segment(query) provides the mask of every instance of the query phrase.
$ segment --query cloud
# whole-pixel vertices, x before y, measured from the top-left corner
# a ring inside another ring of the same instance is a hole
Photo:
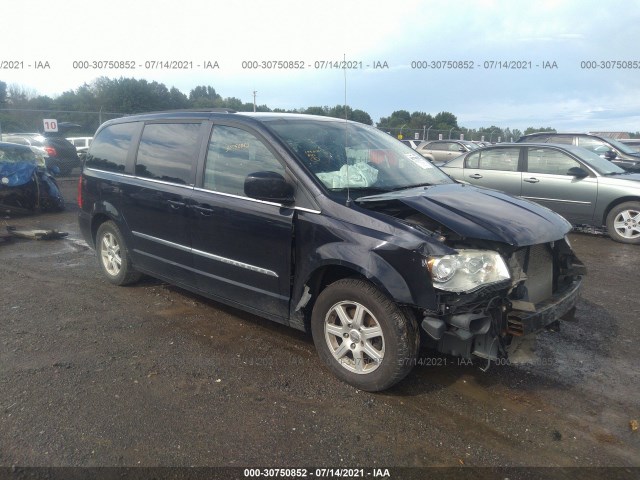
[[[11,56],[24,61],[47,60],[51,65],[50,71],[0,70],[0,79],[51,95],[75,88],[100,76],[142,78],[175,86],[186,93],[197,85],[212,85],[220,94],[250,101],[253,89],[258,91],[258,103],[281,108],[295,108],[316,105],[335,105],[344,101],[344,71],[315,69],[315,62],[347,58],[368,64],[375,60],[388,62],[389,70],[358,69],[347,72],[347,99],[354,107],[368,111],[375,120],[398,109],[433,113],[446,110],[457,115],[462,125],[497,124],[514,128],[530,126],[528,122],[577,128],[604,121],[638,130],[634,111],[640,111],[637,69],[585,69],[584,61],[637,60],[637,26],[640,22],[640,7],[620,0],[607,1],[547,0],[531,3],[495,0],[460,0],[453,4],[429,0],[408,0],[400,4],[376,4],[362,0],[310,2],[288,0],[217,2],[198,0],[179,3],[172,0],[111,0],[109,8],[79,0],[67,0],[65,9],[83,13],[86,22],[75,22],[73,28],[60,29],[54,34],[25,35],[19,22],[6,22],[2,30],[6,38],[21,39],[11,44]],[[209,71],[200,68],[173,70],[145,68],[146,60],[218,61],[221,69]],[[45,0],[28,0],[31,25],[45,25],[59,14],[59,6]],[[243,60],[302,60],[307,67],[302,71],[243,68]],[[75,69],[77,60],[133,60],[138,67],[133,70]],[[476,69],[419,69],[410,67],[414,61],[473,61]],[[556,62],[558,69],[513,70],[505,68],[484,68],[485,62],[506,63],[513,61],[531,63]]]

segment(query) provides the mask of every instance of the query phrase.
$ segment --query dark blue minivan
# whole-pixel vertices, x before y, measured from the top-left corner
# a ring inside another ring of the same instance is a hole
[[[457,183],[410,148],[373,127],[334,118],[278,113],[237,113],[230,111],[172,111],[126,117],[107,122],[98,129],[85,161],[79,185],[80,227],[87,242],[96,250],[101,269],[113,284],[126,285],[146,274],[272,320],[311,332],[320,357],[339,378],[360,389],[372,391],[386,389],[406,376],[415,363],[421,343],[449,355],[493,361],[507,357],[513,339],[540,330],[574,313],[584,270],[565,237],[572,227],[562,217],[539,205],[492,190]]]

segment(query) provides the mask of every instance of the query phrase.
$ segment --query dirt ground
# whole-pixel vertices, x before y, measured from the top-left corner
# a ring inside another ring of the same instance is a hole
[[[426,351],[409,377],[389,391],[376,394],[363,393],[336,380],[319,361],[310,336],[196,296],[150,278],[130,287],[113,287],[100,275],[95,254],[80,238],[76,220],[76,178],[59,179],[68,205],[65,212],[2,220],[1,224],[53,228],[69,232],[67,239],[47,241],[17,240],[0,246],[0,466],[315,466],[348,467],[481,466],[640,467],[640,432],[633,429],[640,417],[639,247],[619,244],[603,236],[572,233],[570,240],[589,271],[574,323],[565,323],[559,332],[546,332],[521,347],[520,364],[493,365],[485,374],[483,361],[470,364]]]

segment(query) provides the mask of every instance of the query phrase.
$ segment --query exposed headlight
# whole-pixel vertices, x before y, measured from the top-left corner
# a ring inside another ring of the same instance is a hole
[[[470,292],[480,287],[510,279],[508,268],[503,259],[497,252],[485,250],[460,249],[457,254],[438,257],[429,257],[427,264],[435,288],[453,292]]]

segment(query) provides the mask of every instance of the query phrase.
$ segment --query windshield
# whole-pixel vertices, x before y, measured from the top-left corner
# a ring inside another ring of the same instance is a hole
[[[36,163],[36,158],[34,154],[30,149],[23,147],[16,148],[9,146],[2,146],[0,149],[0,162],[7,163],[27,162],[32,163]]]
[[[268,121],[268,125],[286,142],[302,164],[330,191],[355,190],[391,191],[415,186],[454,183],[451,179],[427,160],[412,149],[385,133],[372,127],[353,122],[306,119],[298,118],[293,119],[279,118]]]
[[[563,145],[563,147],[568,149],[581,159],[588,165],[602,175],[608,175],[621,173],[625,173],[625,170],[624,170],[608,160],[601,157],[597,154],[591,151],[581,147]]]
[[[636,155],[639,153],[636,151],[631,147],[615,139],[607,137],[606,139],[608,143],[609,143],[617,149],[622,152],[626,154]]]

